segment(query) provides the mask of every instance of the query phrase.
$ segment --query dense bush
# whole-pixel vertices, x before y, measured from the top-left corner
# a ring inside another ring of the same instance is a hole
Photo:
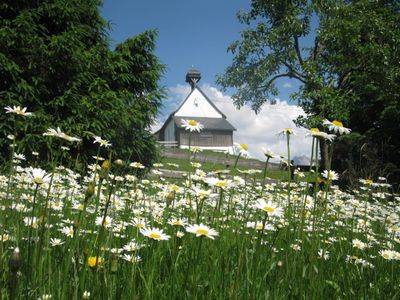
[[[21,119],[16,115],[11,123],[4,110],[0,115],[0,160],[4,160],[9,152],[6,137],[12,131],[17,138],[21,147],[16,151],[23,152],[29,157],[32,150],[39,152],[41,160],[48,161],[61,154],[60,147],[55,148],[48,138],[40,135],[49,128],[60,127],[63,132],[82,138],[82,143],[73,146],[67,155],[71,158],[81,157],[85,163],[96,152],[92,136],[97,135],[111,141],[116,157],[124,157],[150,164],[155,154],[154,140],[149,132],[149,127],[157,113],[164,92],[157,84],[165,68],[154,54],[156,31],[147,31],[118,45],[114,51],[110,50],[109,40],[107,33],[108,25],[99,13],[100,0],[79,0],[67,1],[57,0],[55,1],[10,1],[0,4],[0,102],[2,107],[16,105],[27,106],[28,110],[34,112],[34,117]]]

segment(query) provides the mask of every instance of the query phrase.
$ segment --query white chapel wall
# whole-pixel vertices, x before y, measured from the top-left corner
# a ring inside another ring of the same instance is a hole
[[[217,118],[221,118],[223,117],[206,99],[201,93],[198,89],[195,89],[179,110],[175,114],[175,116],[184,117],[200,117]]]

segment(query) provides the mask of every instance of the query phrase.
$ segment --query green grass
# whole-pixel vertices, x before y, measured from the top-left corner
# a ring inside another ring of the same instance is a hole
[[[11,164],[10,172],[0,177],[1,208],[0,213],[0,295],[5,299],[50,299],[82,299],[84,294],[90,293],[90,299],[383,299],[398,299],[400,294],[400,240],[399,195],[390,194],[390,186],[383,182],[364,182],[360,188],[351,192],[341,191],[328,182],[320,189],[311,189],[308,182],[297,180],[290,183],[277,179],[262,186],[260,177],[235,173],[226,176],[219,173],[195,177],[188,161],[164,160],[180,164],[180,170],[190,173],[185,178],[172,180],[160,177],[135,177],[135,168],[121,174],[121,166],[103,164],[94,173],[89,171],[83,177],[61,166],[52,170],[32,170],[30,161],[21,161]],[[203,164],[201,169],[206,172],[225,169],[225,166]],[[241,179],[230,176],[238,174]]]
[[[264,168],[247,168],[239,166],[233,169],[234,165],[229,165],[218,163],[203,162],[199,162],[202,170],[208,173],[213,172],[224,170],[229,170],[231,176],[244,176],[243,171],[252,170],[257,170],[261,172],[253,175],[248,175],[251,179],[262,180],[263,176]],[[163,165],[162,169],[174,170],[178,170],[182,172],[193,172],[194,168],[188,158],[184,159],[172,158],[166,157],[162,157],[160,161]],[[269,165],[265,176],[273,180],[288,180],[289,176],[287,170],[283,170],[276,167],[276,163],[274,163],[274,166]],[[221,160],[226,158],[226,154],[210,151],[206,151],[206,150],[201,153],[211,157],[220,157]],[[304,172],[305,178],[302,180],[313,182],[315,178],[313,174],[309,174],[309,172]],[[174,149],[174,152],[179,153],[183,153],[189,157],[189,151],[182,149]],[[175,164],[180,165],[178,169],[168,165],[169,164]],[[227,156],[233,160],[237,159],[234,155]],[[239,161],[246,161],[246,158],[239,158]],[[249,159],[255,161],[260,161],[253,159]]]

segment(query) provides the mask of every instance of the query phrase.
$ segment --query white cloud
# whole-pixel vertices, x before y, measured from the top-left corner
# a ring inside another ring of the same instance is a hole
[[[234,142],[244,143],[248,145],[250,153],[253,157],[264,159],[262,148],[270,148],[274,153],[287,155],[286,137],[277,136],[278,132],[285,128],[293,128],[297,136],[291,136],[291,157],[305,155],[309,156],[311,148],[311,139],[305,137],[306,130],[303,128],[297,128],[292,120],[296,119],[300,115],[305,113],[301,107],[290,105],[285,101],[280,100],[275,105],[265,104],[262,108],[259,114],[255,114],[249,106],[245,105],[239,110],[234,107],[233,102],[229,96],[222,93],[212,86],[207,84],[202,84],[201,89],[226,116],[228,121],[238,130],[234,132]],[[169,89],[171,94],[171,99],[180,99],[177,105],[169,108],[168,115],[186,98],[190,91],[189,85],[178,85]]]
[[[293,85],[289,82],[285,82],[283,85],[284,88],[291,88],[292,86]]]

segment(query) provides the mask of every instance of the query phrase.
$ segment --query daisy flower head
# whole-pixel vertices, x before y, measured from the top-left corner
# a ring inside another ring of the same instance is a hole
[[[13,106],[12,108],[9,106],[8,106],[4,108],[6,111],[6,113],[11,113],[23,116],[33,116],[33,113],[25,111],[27,110],[27,107],[22,108],[19,106]]]
[[[216,235],[217,236],[218,236],[218,232],[215,230],[201,223],[202,224],[198,224],[188,225],[190,226],[186,227],[186,231],[190,233],[196,234],[197,237],[201,236],[205,236],[211,239],[214,239]]]
[[[234,150],[236,154],[246,157],[250,156],[248,151],[249,149],[247,145],[243,143],[234,143]]]
[[[66,226],[62,228],[61,231],[64,234],[68,237],[73,238],[74,236],[75,231],[74,230],[73,226]]]
[[[98,143],[100,147],[104,147],[107,148],[113,145],[107,140],[103,139],[99,136],[94,136],[94,140],[93,144]]]
[[[26,160],[26,158],[24,154],[14,153],[14,159],[21,160]]]
[[[321,249],[319,249],[318,253],[318,257],[324,260],[328,260],[330,256],[329,255],[329,251]]]
[[[268,214],[270,216],[282,217],[284,212],[283,209],[283,208],[277,206],[277,205],[270,201],[267,202],[263,199],[258,199],[256,205],[255,203],[255,208],[261,209],[262,210]]]
[[[335,171],[329,170],[331,171],[325,170],[324,170],[321,175],[325,178],[329,180],[330,181],[336,180],[340,177],[339,176]]]
[[[232,185],[232,181],[228,179],[218,179],[220,178],[208,177],[210,178],[206,178],[205,181],[206,183],[212,186],[220,188],[225,190],[231,187]]]
[[[191,152],[194,153],[202,152],[203,150],[203,149],[197,146],[194,146],[191,148]]]
[[[272,150],[268,148],[269,149],[265,149],[263,146],[262,149],[262,150],[265,157],[271,159],[271,158],[275,158],[277,156]]]
[[[389,260],[400,260],[400,253],[393,250],[383,249],[385,250],[381,250],[379,253],[384,259]]]
[[[330,142],[332,142],[336,137],[337,136],[333,134],[329,134],[321,131],[317,128],[310,128],[308,131],[307,136],[311,136],[315,138],[317,138],[321,140],[326,140]]]
[[[182,127],[186,128],[185,129],[185,130],[189,130],[191,132],[195,131],[199,132],[205,127],[202,124],[196,121],[191,119],[192,120],[183,119],[182,122]]]
[[[185,226],[186,224],[186,220],[182,219],[175,219],[175,218],[170,220],[169,219],[168,224],[175,226]]]
[[[43,133],[43,136],[48,136],[57,137],[66,140],[70,142],[80,142],[82,141],[81,138],[71,136],[61,131],[60,127],[57,127],[57,129],[49,128],[48,128],[47,132]]]
[[[50,181],[50,175],[45,173],[47,172],[46,171],[42,169],[38,168],[30,168],[29,170],[28,168],[27,174],[28,178],[32,180],[32,182],[37,183],[35,184],[41,185]]]
[[[133,240],[131,241],[127,244],[123,246],[123,249],[126,251],[130,252],[134,252],[140,249],[141,247],[141,245],[140,245]]]
[[[65,243],[65,242],[58,238],[50,238],[50,245],[53,247],[59,246]]]
[[[286,136],[291,135],[296,135],[296,134],[293,129],[289,128],[285,128],[281,130],[278,134],[279,135],[285,136],[288,135]]]
[[[142,260],[140,256],[128,254],[125,254],[121,257],[126,261],[127,261],[131,263],[137,263],[141,261]]]
[[[195,186],[193,186],[193,190],[196,196],[202,198],[206,198],[210,196],[212,192],[212,190],[204,190],[199,188]]]
[[[142,228],[144,229],[140,229],[141,234],[147,237],[157,241],[164,240],[169,240],[170,238],[170,236],[165,234],[162,229],[154,228]]]
[[[139,169],[143,169],[146,167],[139,162],[132,162],[129,166],[133,168]]]
[[[363,242],[358,239],[353,239],[352,241],[352,245],[354,248],[358,248],[358,249],[362,250],[366,248],[367,248],[368,245],[367,244]]]
[[[132,225],[137,228],[142,229],[143,229],[147,227],[147,223],[145,219],[139,218],[134,218],[131,222]]]
[[[323,122],[323,125],[327,127],[330,130],[341,135],[344,134],[349,134],[351,131],[351,129],[344,127],[342,122],[335,120],[331,122],[329,120],[325,119]]]
[[[104,219],[102,216],[97,216],[95,222],[96,225],[99,226],[104,226],[106,228],[110,228],[112,225],[112,218],[108,216],[107,215]]]

